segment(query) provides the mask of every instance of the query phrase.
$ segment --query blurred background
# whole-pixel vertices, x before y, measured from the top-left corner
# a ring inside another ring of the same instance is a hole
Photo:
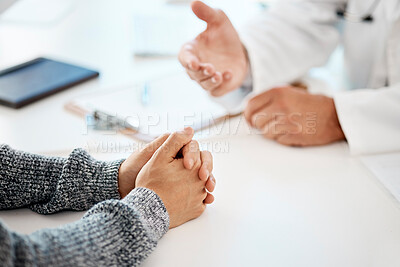
[[[86,67],[100,72],[100,77],[42,100],[18,110],[0,106],[0,142],[8,144],[16,148],[38,153],[64,154],[75,147],[85,146],[88,139],[106,141],[108,137],[115,143],[115,137],[105,136],[87,135],[83,120],[67,112],[64,107],[67,102],[84,94],[96,93],[100,90],[112,90],[125,86],[130,86],[184,72],[177,59],[177,55],[182,44],[192,39],[205,29],[205,23],[196,18],[190,7],[190,1],[182,0],[17,0],[0,0],[0,70],[40,57],[45,57]],[[204,2],[225,11],[236,28],[241,28],[249,18],[267,8],[273,1],[239,0],[214,0]],[[328,80],[327,68],[312,70],[313,75]],[[340,48],[331,61],[334,66],[340,66]],[[333,88],[342,88],[335,85],[335,81],[329,81]]]
[[[115,142],[115,137],[90,135],[85,135],[86,129],[83,120],[67,112],[63,107],[67,102],[83,94],[96,93],[105,89],[113,91],[117,88],[145,82],[176,73],[184,72],[177,59],[177,54],[183,43],[193,38],[205,29],[205,23],[197,19],[190,9],[190,1],[148,0],[0,0],[0,70],[40,57],[45,57],[89,68],[100,72],[100,77],[37,102],[18,110],[0,106],[0,142],[5,143],[17,148],[39,153],[65,153],[75,147],[84,146],[88,139],[105,141],[108,137]],[[205,2],[215,7],[223,9],[237,27],[254,14],[265,8],[266,3],[250,0],[219,0]]]
[[[154,74],[164,67],[159,57],[164,57],[164,63],[172,60],[176,62],[176,56],[182,44],[197,35],[205,26],[202,22],[195,18],[190,9],[190,1],[178,0],[174,1],[162,0],[112,0],[0,0],[0,9],[14,2],[9,8],[0,15],[0,68],[11,66],[39,56],[45,56],[76,63],[99,70],[101,74],[101,83],[111,83],[127,81],[138,78],[140,72],[137,68],[141,69],[146,67],[135,63],[144,61],[151,62],[153,58],[157,57],[157,64],[150,64]],[[205,1],[214,6],[224,9],[235,25],[239,25],[263,6],[260,2],[249,0],[237,0],[223,1]]]

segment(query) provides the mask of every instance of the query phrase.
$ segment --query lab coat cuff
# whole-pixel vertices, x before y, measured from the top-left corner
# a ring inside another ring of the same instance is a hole
[[[341,126],[349,145],[351,154],[355,155],[362,154],[379,153],[397,151],[400,147],[400,140],[398,136],[400,132],[400,124],[397,123],[400,118],[397,112],[398,108],[399,90],[394,88],[382,88],[380,89],[362,89],[339,93],[333,96],[337,114]]]

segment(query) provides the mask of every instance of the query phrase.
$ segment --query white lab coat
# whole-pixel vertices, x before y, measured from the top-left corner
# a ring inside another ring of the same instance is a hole
[[[346,71],[353,90],[336,94],[334,99],[339,119],[351,150],[352,154],[389,152],[400,150],[400,0],[381,0],[373,13],[374,22],[366,23],[345,22],[343,30],[339,30],[337,26],[339,19],[335,11],[348,3],[347,12],[364,16],[374,0],[281,0],[252,21],[239,33],[249,55],[251,70],[253,91],[260,92],[280,84],[290,82],[300,78],[306,74],[310,68],[323,65],[341,41],[344,47]]]

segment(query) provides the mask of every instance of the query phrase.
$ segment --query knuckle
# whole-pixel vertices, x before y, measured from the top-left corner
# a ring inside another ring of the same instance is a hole
[[[287,92],[287,88],[283,87],[275,87],[277,88],[272,88],[270,91],[273,97],[276,98],[280,98],[284,97],[285,93]]]
[[[274,87],[276,88],[273,88],[269,90],[271,94],[273,94],[275,96],[279,96],[282,92],[282,88],[278,87]]]
[[[155,151],[153,155],[154,161],[157,162],[159,160],[161,151],[160,149],[159,149]],[[162,147],[160,148],[165,149],[165,147]]]
[[[251,111],[251,107],[255,105],[257,101],[259,96],[256,96],[252,98],[248,101],[248,104],[246,108],[248,111]]]
[[[187,156],[185,155],[190,155],[188,153],[190,152],[187,146],[183,146],[181,150],[181,152],[184,158],[185,157]]]
[[[180,134],[177,132],[173,132],[171,135],[171,139],[179,139],[180,138]]]
[[[173,132],[175,133],[172,133],[170,137],[172,142],[173,143],[180,144],[181,142],[182,140],[183,142],[184,137],[182,133],[177,132]]]
[[[200,150],[199,149],[199,145],[198,141],[194,140],[193,139],[190,143],[190,148],[193,149],[194,149],[194,151]]]
[[[211,152],[207,150],[206,150],[202,151],[202,152],[205,158],[210,159],[208,160],[212,162],[213,160],[213,156]]]
[[[264,113],[259,112],[259,113],[252,114],[254,115],[251,117],[251,121],[254,127],[259,128],[263,125],[263,122],[267,119],[268,115]]]
[[[200,169],[201,165],[202,165],[201,160],[197,159],[196,159],[194,163],[194,169],[196,170]]]
[[[212,65],[209,63],[203,63],[202,65],[205,70],[205,68],[209,69]]]
[[[286,100],[284,99],[286,98],[279,98],[275,103],[276,107],[280,110],[286,110],[288,109],[288,105]]]
[[[161,139],[165,139],[169,137],[170,135],[170,133],[165,133],[160,136]]]

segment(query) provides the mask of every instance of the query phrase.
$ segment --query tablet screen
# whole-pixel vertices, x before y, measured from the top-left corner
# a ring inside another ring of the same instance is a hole
[[[16,108],[20,107],[67,88],[92,78],[98,76],[98,72],[73,65],[43,58],[39,58],[18,66],[0,72],[0,103]]]

